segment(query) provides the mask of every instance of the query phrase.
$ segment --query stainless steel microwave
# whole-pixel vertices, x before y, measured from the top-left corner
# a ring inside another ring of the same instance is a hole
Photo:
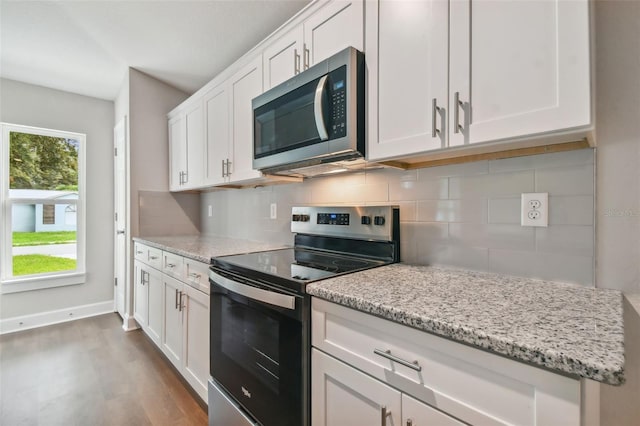
[[[268,174],[339,161],[362,159],[365,154],[364,125],[364,55],[356,49],[349,47],[257,97],[252,101],[254,124],[253,167]]]

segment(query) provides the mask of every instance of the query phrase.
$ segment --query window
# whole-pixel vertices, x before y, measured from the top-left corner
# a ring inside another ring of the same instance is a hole
[[[0,197],[2,212],[2,231],[0,235],[0,271],[1,289],[3,293],[17,292],[64,285],[78,284],[84,282],[85,267],[84,262],[84,159],[85,135],[73,133],[6,124],[2,124],[2,152],[0,168]]]

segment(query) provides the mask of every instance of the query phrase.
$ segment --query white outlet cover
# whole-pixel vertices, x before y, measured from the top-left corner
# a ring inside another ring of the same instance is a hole
[[[271,203],[270,206],[270,219],[277,219],[277,204],[275,203]]]
[[[208,217],[212,217],[212,205],[208,205]]]
[[[548,193],[521,193],[521,226],[546,227],[548,226]],[[539,208],[533,207],[539,204]]]

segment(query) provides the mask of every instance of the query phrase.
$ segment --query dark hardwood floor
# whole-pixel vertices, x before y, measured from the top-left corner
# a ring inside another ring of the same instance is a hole
[[[0,426],[45,425],[85,426],[102,425],[207,425],[207,413],[181,380],[179,375],[142,331],[123,332],[118,314],[109,314],[47,327],[0,336]]]

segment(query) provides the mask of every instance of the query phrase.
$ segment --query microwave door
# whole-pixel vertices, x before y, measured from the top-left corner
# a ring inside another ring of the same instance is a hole
[[[325,88],[328,75],[322,76],[319,81],[315,91],[314,104],[314,114],[316,126],[320,140],[323,141],[327,140],[329,138],[324,118],[324,110],[325,112],[324,104],[326,103],[325,98],[326,100],[325,93],[326,93]]]

